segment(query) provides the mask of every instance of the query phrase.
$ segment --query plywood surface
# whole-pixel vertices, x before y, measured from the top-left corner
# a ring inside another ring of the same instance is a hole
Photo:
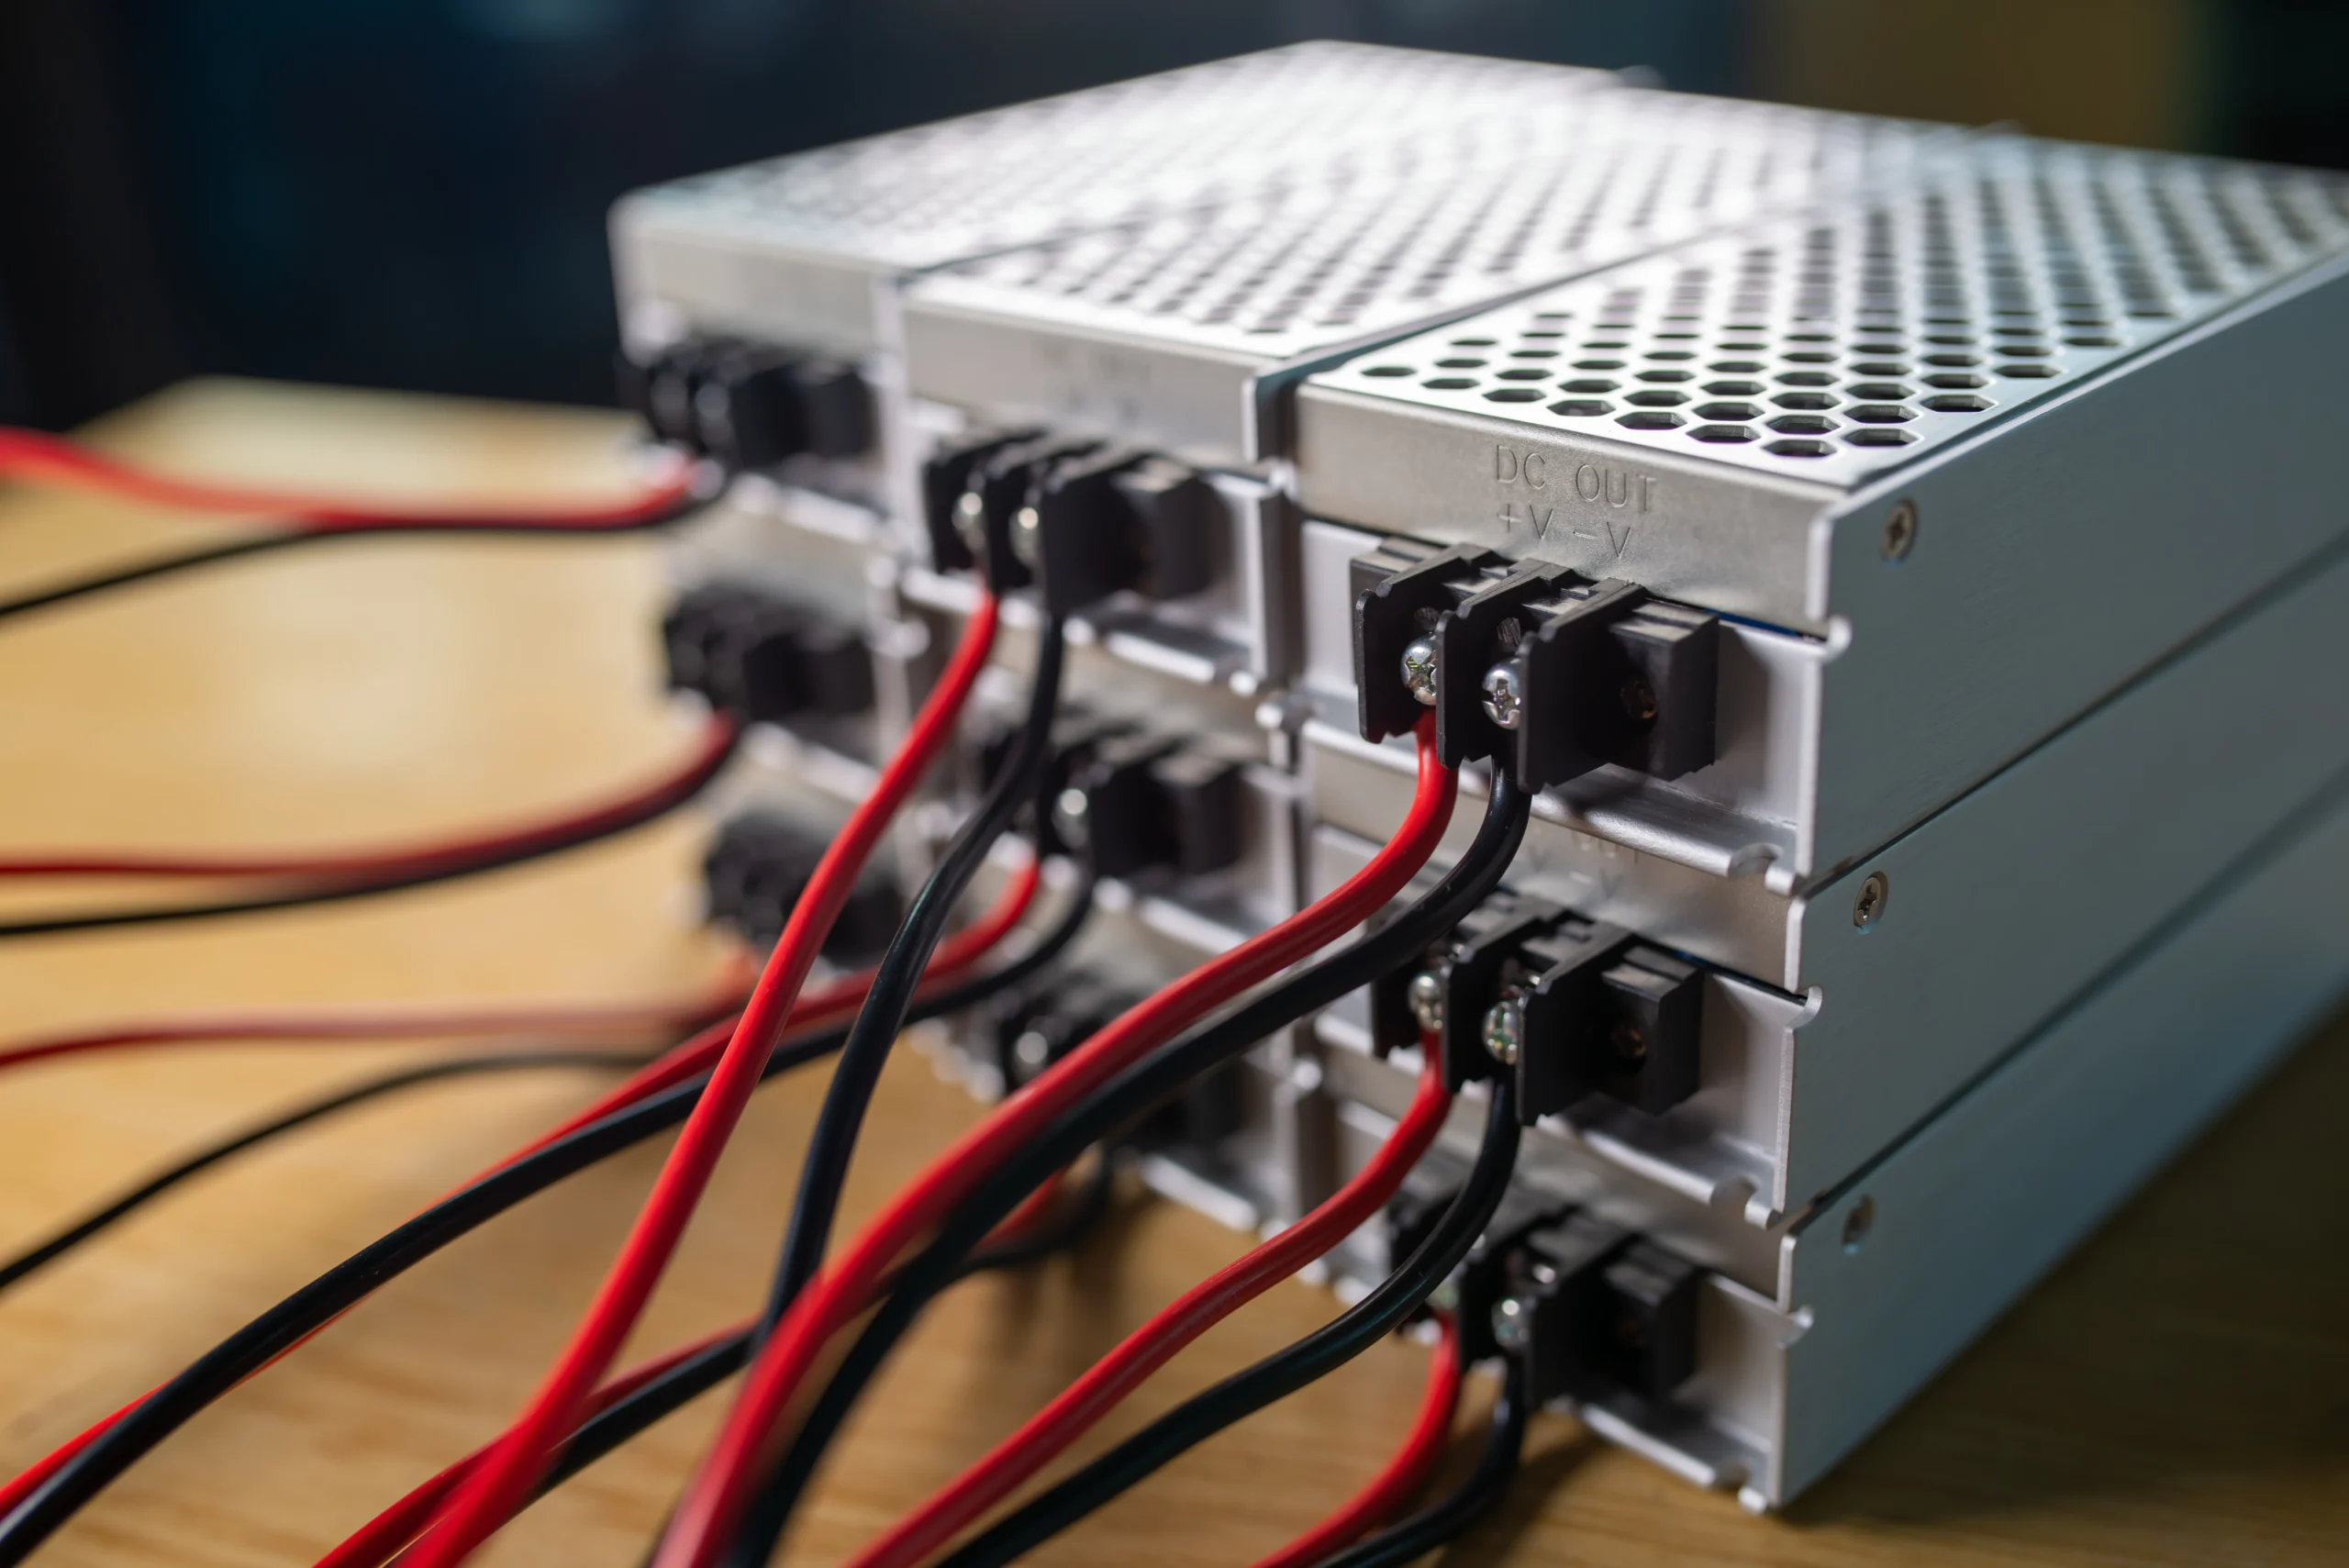
[[[2349,1029],[2334,1026],[1784,1519],[1757,1519],[1547,1419],[1508,1509],[1450,1561],[1586,1565],[2337,1562],[2349,1560],[2349,1201],[2338,1151],[2349,1093]],[[0,846],[346,844],[498,822],[617,790],[681,755],[689,737],[658,700],[650,632],[660,568],[648,540],[536,543],[362,540],[228,566],[0,628]],[[648,1149],[564,1184],[418,1269],[153,1453],[39,1555],[54,1564],[301,1564],[516,1409],[595,1284],[659,1155]],[[575,1072],[421,1089],[228,1166],[0,1300],[0,1468],[17,1469],[596,1091]],[[0,1038],[157,1011],[328,1000],[651,998],[685,994],[716,975],[727,951],[692,926],[685,882],[701,828],[685,817],[543,865],[328,910],[0,944]],[[1080,1252],[1019,1276],[971,1282],[942,1304],[878,1388],[790,1543],[789,1562],[832,1562],[1000,1434],[1152,1309],[1239,1250],[1239,1239],[1167,1206],[1131,1202]],[[124,450],[191,470],[417,496],[595,491],[625,476],[624,428],[612,417],[207,382],[153,399],[97,432]],[[328,1085],[451,1048],[424,1044],[155,1051],[0,1075],[0,1251],[11,1250],[180,1151]],[[1397,1342],[1187,1457],[1037,1561],[1182,1565],[1250,1562],[1343,1496],[1375,1464],[1416,1403],[1419,1351]],[[810,1075],[766,1092],[637,1343],[649,1350],[729,1320],[754,1303],[820,1080]],[[632,1564],[715,1415],[707,1400],[535,1507],[484,1556],[496,1563]],[[85,499],[0,490],[0,592],[225,527]],[[885,1081],[852,1199],[860,1211],[974,1114],[909,1058]],[[1286,1285],[1206,1340],[1104,1431],[1107,1439],[1315,1324],[1331,1309],[1320,1292]]]

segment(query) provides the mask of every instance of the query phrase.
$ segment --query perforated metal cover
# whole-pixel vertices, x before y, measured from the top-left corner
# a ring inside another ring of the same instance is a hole
[[[1355,150],[1317,183],[1241,196],[956,266],[922,284],[912,308],[956,310],[1235,353],[1271,363],[1422,320],[1761,215],[1781,213],[1913,162],[1935,128],[1753,103],[1626,90],[1555,97],[1519,109],[1487,105],[1419,135]]]
[[[843,261],[874,272],[914,271],[1151,211],[1277,183],[1364,141],[1406,138],[1471,113],[1493,114],[1613,83],[1609,74],[1555,66],[1345,43],[1318,42],[1278,49],[911,128],[670,183],[626,198],[620,224]]]
[[[1311,380],[1319,387],[1518,421],[1586,441],[1598,438],[1846,486],[2074,384],[2083,376],[2173,336],[2311,262],[2349,250],[2349,178],[2329,173],[2014,139],[1997,139],[1903,186],[1804,221],[1779,222],[1625,265],[1386,348]]]

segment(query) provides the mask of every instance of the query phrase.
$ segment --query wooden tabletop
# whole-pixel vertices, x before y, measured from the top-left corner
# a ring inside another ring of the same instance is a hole
[[[2349,1098],[2349,1029],[2336,1023],[1784,1518],[1760,1519],[1546,1418],[1508,1509],[1447,1561],[1564,1565],[2349,1562],[2349,1187],[2339,1156]],[[0,627],[0,847],[366,845],[511,820],[617,791],[681,757],[691,737],[660,700],[651,626],[661,593],[656,547],[643,539],[530,542],[373,539],[220,566]],[[44,1564],[305,1564],[405,1487],[492,1433],[527,1395],[601,1274],[661,1153],[650,1147],[565,1183],[417,1269],[173,1438],[42,1551]],[[15,1471],[596,1092],[591,1073],[549,1073],[423,1088],[284,1140],[212,1173],[0,1299],[0,1468]],[[323,909],[0,944],[0,1040],[140,1014],[310,1001],[665,999],[712,981],[729,955],[693,924],[689,865],[703,827],[685,817],[530,868]],[[873,1394],[790,1542],[789,1562],[832,1562],[979,1451],[1157,1306],[1241,1248],[1241,1240],[1173,1207],[1131,1200],[1078,1252],[1020,1274],[969,1282],[942,1302]],[[92,432],[117,450],[187,471],[416,499],[607,492],[627,475],[624,425],[607,416],[214,381],[175,389]],[[10,1251],[181,1151],[386,1063],[448,1054],[432,1043],[154,1049],[0,1076],[0,1251]],[[1191,1454],[1034,1560],[1182,1565],[1251,1562],[1344,1496],[1376,1464],[1417,1403],[1421,1351],[1397,1341]],[[820,1076],[770,1088],[751,1115],[635,1345],[648,1352],[748,1312],[763,1277]],[[716,1415],[707,1399],[532,1508],[484,1562],[631,1565]],[[22,489],[0,494],[0,593],[236,526]],[[1177,1360],[1082,1453],[1320,1321],[1332,1305],[1310,1286],[1282,1286]],[[974,1112],[910,1056],[885,1082],[851,1196],[860,1213]],[[76,895],[11,893],[10,914]],[[1464,1451],[1485,1398],[1480,1386],[1461,1416]]]

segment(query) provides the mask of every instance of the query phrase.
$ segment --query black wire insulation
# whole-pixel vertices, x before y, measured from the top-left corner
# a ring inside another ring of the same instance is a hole
[[[224,1340],[58,1468],[0,1522],[0,1568],[18,1563],[101,1490],[188,1420],[306,1335],[394,1277],[539,1191],[683,1122],[707,1084],[706,1073],[598,1119],[473,1182],[303,1286]],[[1032,976],[1073,941],[1092,906],[1090,878],[1080,881],[1056,927],[1021,956],[991,973],[936,992],[917,1002],[911,1017],[925,1018],[960,1010]],[[847,1036],[845,1026],[785,1040],[771,1056],[763,1076],[771,1077],[833,1052]]]
[[[273,531],[196,548],[184,552],[151,558],[0,601],[0,621],[189,571],[335,539],[420,534],[506,538],[529,537],[567,539],[607,537],[662,528],[684,520],[710,505],[696,498],[651,517],[580,529],[464,519],[388,521],[325,530]]]
[[[1418,957],[1488,895],[1513,859],[1525,829],[1531,798],[1505,777],[1497,780],[1475,841],[1432,889],[1351,946],[1321,958],[1222,1018],[1163,1047],[1074,1106],[1017,1156],[988,1174],[951,1212],[928,1247],[903,1268],[887,1300],[876,1311],[829,1379],[757,1499],[738,1540],[774,1540],[859,1396],[930,1298],[954,1278],[958,1262],[1010,1211],[1091,1143],[1141,1117],[1197,1076],[1240,1055],[1255,1042]],[[774,1538],[755,1537],[752,1526],[778,1530]]]
[[[1480,1151],[1462,1191],[1404,1264],[1355,1306],[1315,1332],[1195,1396],[1029,1502],[942,1560],[941,1568],[985,1568],[1008,1563],[1090,1514],[1198,1443],[1340,1367],[1403,1325],[1463,1260],[1497,1209],[1513,1173],[1520,1136],[1513,1078],[1494,1083]]]
[[[903,1030],[916,989],[957,903],[1020,807],[1032,795],[1048,756],[1064,662],[1064,627],[1055,617],[1046,622],[1040,639],[1028,710],[1011,751],[976,812],[963,823],[915,898],[884,956],[839,1057],[808,1142],[776,1267],[755,1334],[762,1343],[819,1267],[829,1245],[858,1138],[893,1045]]]
[[[39,936],[307,907],[430,885],[526,863],[607,840],[669,815],[698,795],[723,770],[740,746],[738,739],[619,817],[565,831],[540,833],[522,845],[436,862],[421,869],[392,875],[362,875],[348,881],[312,881],[281,892],[206,903],[160,905],[0,923],[0,940]]]
[[[226,1137],[188,1156],[0,1265],[0,1292],[5,1290],[200,1173],[231,1157],[347,1109],[403,1090],[461,1077],[500,1073],[556,1069],[625,1070],[643,1065],[648,1057],[607,1051],[543,1050],[458,1057],[406,1068],[360,1082]]]
[[[1506,1358],[1502,1386],[1492,1409],[1486,1440],[1475,1468],[1456,1489],[1431,1506],[1324,1560],[1319,1568],[1402,1568],[1463,1535],[1498,1505],[1517,1472],[1521,1458],[1531,1405],[1527,1366],[1521,1356]]]

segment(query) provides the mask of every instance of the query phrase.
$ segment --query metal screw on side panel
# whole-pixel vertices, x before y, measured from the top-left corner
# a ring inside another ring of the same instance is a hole
[[[1506,730],[1516,730],[1522,719],[1522,699],[1520,680],[1515,664],[1506,662],[1493,665],[1485,674],[1482,683],[1484,710],[1494,724]]]
[[[1407,1000],[1414,1020],[1424,1033],[1441,1034],[1444,1019],[1444,998],[1442,982],[1432,971],[1422,971],[1412,977],[1407,987]]]
[[[1888,900],[1888,879],[1883,872],[1870,873],[1862,884],[1855,897],[1853,912],[1853,924],[1863,929],[1870,928],[1881,915]]]
[[[1864,1195],[1847,1214],[1842,1230],[1842,1242],[1847,1252],[1855,1252],[1864,1243],[1872,1230],[1876,1216],[1876,1207],[1872,1196]]]
[[[952,528],[965,549],[975,558],[984,557],[985,550],[984,501],[978,490],[967,490],[956,498],[952,517]]]
[[[1896,505],[1886,520],[1882,543],[1882,553],[1885,560],[1894,562],[1906,559],[1913,548],[1919,530],[1919,512],[1914,501],[1903,500]]]
[[[1514,997],[1505,997],[1487,1010],[1483,1020],[1482,1038],[1488,1053],[1502,1065],[1513,1067],[1518,1062],[1521,1047],[1524,1018],[1522,1003]]]
[[[1038,508],[1030,506],[1021,507],[1013,518],[1010,533],[1010,545],[1013,556],[1031,572],[1041,571],[1041,519]]]
[[[1420,638],[1408,645],[1401,657],[1401,671],[1404,683],[1413,698],[1423,706],[1433,707],[1437,700],[1437,659],[1435,646],[1431,639]]]
[[[1491,1327],[1494,1340],[1502,1350],[1515,1353],[1525,1350],[1531,1339],[1533,1314],[1529,1305],[1518,1297],[1508,1296],[1497,1303],[1492,1311]]]

